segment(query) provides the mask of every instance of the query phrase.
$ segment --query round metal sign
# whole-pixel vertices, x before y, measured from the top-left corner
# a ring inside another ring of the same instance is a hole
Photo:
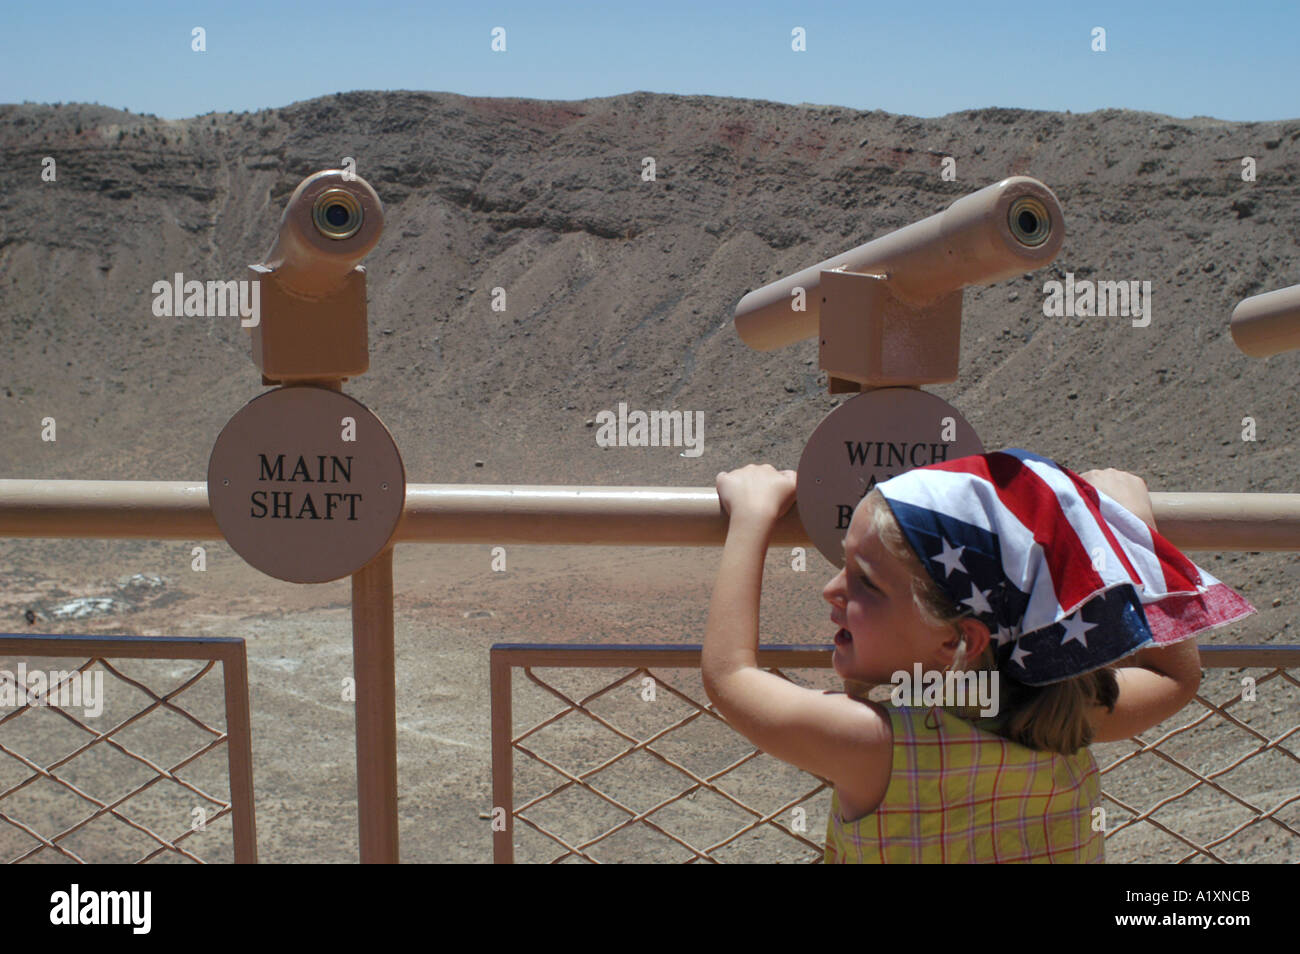
[[[817,427],[802,453],[797,472],[796,501],[802,524],[819,551],[836,567],[843,567],[843,542],[856,505],[877,483],[917,467],[983,453],[983,446],[970,425],[956,409],[936,396],[912,387],[877,388],[856,396],[830,412]]]
[[[329,582],[355,573],[383,551],[396,530],[405,502],[405,472],[398,448],[383,423],[361,403],[338,391],[316,386],[287,386],[268,391],[248,403],[233,416],[217,438],[210,457],[207,476],[208,500],[219,528],[235,552],[254,567],[280,580],[302,583]]]

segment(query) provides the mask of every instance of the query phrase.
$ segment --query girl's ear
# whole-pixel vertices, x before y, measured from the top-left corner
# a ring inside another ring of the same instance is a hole
[[[958,621],[966,646],[965,659],[971,662],[978,660],[989,646],[991,639],[991,635],[986,625],[979,620],[972,617],[967,617]]]

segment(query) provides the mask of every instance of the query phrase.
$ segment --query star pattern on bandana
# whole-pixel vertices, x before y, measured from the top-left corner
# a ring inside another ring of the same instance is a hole
[[[960,558],[962,553],[966,549],[965,545],[954,548],[946,538],[941,538],[942,550],[940,554],[930,558],[935,562],[939,563],[945,567],[945,578],[951,575],[954,569],[964,573],[968,573]]]
[[[1001,601],[1006,584],[1005,580],[989,580],[993,585],[986,589],[981,589],[978,584],[977,576],[981,575],[978,565],[974,571],[968,569],[962,559],[963,552],[967,549],[966,545],[956,546],[945,536],[940,536],[941,549],[939,553],[931,555],[930,559],[944,567],[944,577],[945,581],[955,570],[970,577],[971,595],[960,602],[970,608],[972,614],[986,622],[995,622],[996,614],[992,603]]]
[[[962,603],[970,607],[973,613],[978,615],[991,613],[992,607],[986,596],[993,590],[980,590],[972,579],[971,588],[971,596],[961,601]]]
[[[970,595],[959,602],[970,609],[972,616],[986,623],[992,629],[991,642],[1000,656],[1006,652],[1012,661],[1023,670],[1028,668],[1024,660],[1034,654],[1020,645],[1021,633],[1018,626],[1010,625],[1003,617],[1007,600],[1014,588],[994,563],[986,566],[987,560],[976,560],[969,569],[962,556],[968,545],[955,546],[946,535],[939,535],[941,550],[936,554],[931,554],[929,559],[945,568],[945,581],[956,570],[969,577]]]
[[[1063,646],[1071,640],[1076,640],[1085,648],[1087,648],[1086,633],[1098,624],[1085,622],[1082,617],[1082,606],[1077,612],[1059,622],[1066,632],[1059,644]]]

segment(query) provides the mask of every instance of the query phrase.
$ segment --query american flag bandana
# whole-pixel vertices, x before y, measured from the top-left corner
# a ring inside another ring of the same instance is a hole
[[[918,467],[877,484],[913,550],[932,577],[958,607],[965,607],[990,629],[1000,672],[1022,683],[1038,687],[1091,672],[1147,646],[1172,644],[1256,613],[1250,602],[1191,561],[1134,514],[1069,470],[1047,458],[1016,448]]]

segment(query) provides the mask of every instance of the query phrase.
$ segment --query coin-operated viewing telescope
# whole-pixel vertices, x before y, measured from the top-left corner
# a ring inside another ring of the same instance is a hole
[[[362,571],[388,550],[404,507],[405,472],[397,446],[383,423],[363,404],[342,392],[342,380],[363,374],[369,366],[365,270],[357,263],[375,247],[383,228],[383,208],[375,191],[365,180],[337,169],[308,175],[291,194],[265,263],[250,266],[249,277],[260,282],[261,319],[252,327],[252,357],[266,385],[280,385],[253,398],[230,419],[214,443],[208,466],[208,496],[213,515],[229,545],[250,565],[278,579],[298,583],[328,582]]]
[[[956,380],[960,341],[961,291],[967,285],[988,284],[1045,266],[1056,258],[1064,238],[1063,213],[1053,191],[1031,177],[1014,176],[954,201],[946,210],[746,294],[735,309],[735,328],[743,341],[756,350],[771,351],[820,333],[821,367],[827,371],[830,393],[885,386],[942,382]]]
[[[742,340],[756,350],[771,351],[815,335],[819,338],[820,367],[827,372],[829,393],[865,391],[835,409],[818,426],[805,448],[798,467],[797,506],[802,523],[821,553],[834,565],[843,566],[842,541],[857,502],[879,482],[915,467],[984,452],[981,441],[959,412],[942,399],[918,389],[918,385],[957,379],[963,287],[974,284],[988,284],[1043,267],[1054,260],[1066,235],[1061,207],[1052,191],[1032,177],[1014,176],[958,199],[945,210],[745,295],[735,310],[735,326]]]
[[[262,320],[252,328],[252,358],[262,371],[264,384],[336,381],[364,374],[369,365],[365,270],[359,263],[375,246],[383,230],[383,206],[375,190],[362,178],[340,170],[324,170],[307,177],[292,194],[283,214],[276,239],[262,264],[250,265],[249,278],[260,281]]]
[[[1250,356],[1265,357],[1300,348],[1300,284],[1258,295],[1242,300],[1234,310],[1230,322],[1232,338],[1240,350]]]

